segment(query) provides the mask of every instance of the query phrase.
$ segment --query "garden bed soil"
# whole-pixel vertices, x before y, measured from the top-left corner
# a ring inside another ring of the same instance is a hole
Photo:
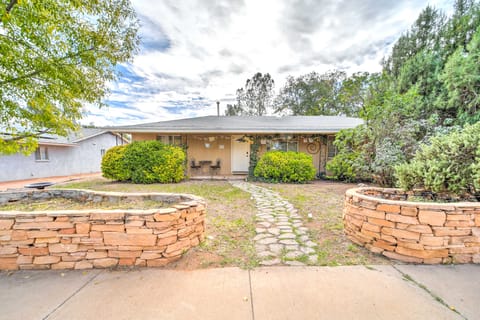
[[[162,202],[150,200],[126,200],[114,203],[106,202],[81,201],[72,199],[60,198],[53,198],[49,199],[24,199],[10,202],[0,205],[0,211],[27,211],[25,212],[40,211],[67,210],[77,210],[100,209],[108,210],[117,209],[138,209],[143,210],[147,209],[162,208],[166,206]]]

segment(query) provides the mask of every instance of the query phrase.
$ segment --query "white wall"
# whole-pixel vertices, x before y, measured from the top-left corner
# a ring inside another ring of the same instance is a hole
[[[7,156],[0,156],[0,181],[21,180],[26,179],[68,175],[84,173],[91,173],[100,172],[101,156],[101,149],[107,150],[116,145],[121,143],[121,139],[110,133],[105,133],[82,141],[71,147],[48,146],[49,161],[36,161],[34,153],[28,156],[18,154]]]

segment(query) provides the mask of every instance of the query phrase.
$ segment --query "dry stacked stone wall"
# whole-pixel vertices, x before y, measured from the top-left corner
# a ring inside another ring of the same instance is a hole
[[[352,241],[367,248],[373,252],[385,255],[390,258],[406,262],[431,264],[444,263],[480,263],[480,203],[471,202],[443,203],[409,202],[401,199],[406,199],[406,193],[397,189],[367,188],[349,189],[346,193],[344,216],[345,233]]]
[[[115,202],[125,200],[149,200],[158,201],[168,206],[156,209],[140,210],[74,210],[34,212],[0,211],[0,270],[35,269],[76,269],[105,268],[119,266],[142,266],[153,267],[162,266],[179,259],[186,250],[199,244],[204,238],[206,209],[203,199],[194,196],[156,193],[127,193],[97,192],[82,190],[46,190],[44,191],[8,192],[0,193],[0,203],[24,198],[43,199],[54,197],[61,197],[98,202],[102,201]]]

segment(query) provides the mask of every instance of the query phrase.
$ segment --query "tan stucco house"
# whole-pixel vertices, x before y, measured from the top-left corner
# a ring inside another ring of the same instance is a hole
[[[130,133],[133,141],[150,140],[159,140],[165,143],[186,146],[188,162],[188,176],[193,177],[215,176],[226,178],[233,175],[243,175],[248,173],[251,145],[254,139],[260,142],[259,155],[269,150],[279,150],[304,152],[312,156],[312,160],[318,174],[325,172],[325,163],[335,155],[335,149],[332,143],[336,133],[342,129],[354,128],[364,122],[361,119],[337,116],[285,116],[281,117],[267,116],[207,116],[126,126],[111,127],[109,130],[120,133]]]

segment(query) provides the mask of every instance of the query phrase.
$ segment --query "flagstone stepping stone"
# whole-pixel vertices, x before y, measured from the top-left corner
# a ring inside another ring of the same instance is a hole
[[[265,239],[258,240],[257,243],[262,245],[266,245],[274,243],[277,243],[278,240],[275,238],[263,238]]]
[[[308,229],[303,224],[303,218],[294,207],[293,205],[284,199],[277,193],[269,189],[257,186],[247,182],[231,181],[232,185],[251,194],[251,199],[255,201],[255,207],[257,208],[256,221],[256,235],[253,240],[255,241],[255,249],[261,265],[267,266],[283,264],[295,266],[302,266],[306,263],[294,260],[300,258],[305,255],[312,254],[309,258],[309,263],[313,263],[318,259],[313,248],[317,245],[311,241],[307,233]],[[281,255],[285,255],[286,261],[282,262]]]
[[[304,253],[300,251],[291,251],[285,254],[285,258],[290,259],[295,259],[304,255]]]
[[[283,239],[279,241],[279,243],[287,245],[298,245],[298,242],[294,240],[288,239]]]
[[[270,266],[274,265],[281,264],[281,260],[277,258],[276,259],[266,260],[260,262],[260,265],[266,266]]]
[[[267,232],[274,235],[279,235],[280,233],[280,229],[278,228],[271,228],[267,229]]]
[[[292,266],[305,266],[305,264],[299,261],[286,261],[285,264]]]
[[[267,247],[269,247],[270,251],[276,253],[274,254],[279,255],[285,248],[285,246],[281,244],[271,244]]]
[[[281,239],[295,239],[296,237],[296,235],[292,233],[284,233],[280,234],[278,238]]]

